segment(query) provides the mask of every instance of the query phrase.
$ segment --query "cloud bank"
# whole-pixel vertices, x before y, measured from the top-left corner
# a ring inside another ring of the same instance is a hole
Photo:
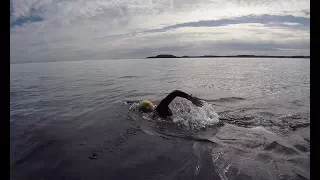
[[[28,62],[107,59],[120,58],[138,58],[165,53],[171,53],[177,55],[233,55],[237,54],[290,55],[310,55],[310,2],[303,0],[231,0],[227,1],[215,0],[117,0],[110,1],[92,0],[10,0],[10,51],[11,63]]]

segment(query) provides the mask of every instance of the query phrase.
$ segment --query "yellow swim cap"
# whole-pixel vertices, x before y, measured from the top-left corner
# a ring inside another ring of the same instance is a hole
[[[139,107],[139,109],[145,112],[147,112],[152,111],[155,107],[152,102],[148,100],[143,100],[145,101],[140,102]]]

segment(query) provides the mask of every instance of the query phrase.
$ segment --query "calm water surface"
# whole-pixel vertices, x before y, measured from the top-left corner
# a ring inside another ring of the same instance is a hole
[[[11,179],[221,179],[225,180],[270,179],[310,179],[310,59],[291,59],[225,58],[209,59],[145,59],[57,62],[41,63],[12,64],[10,76]],[[205,106],[199,109],[184,99],[176,98],[170,106],[174,113],[172,122],[167,122],[160,119],[152,119],[146,114],[138,114],[135,103],[146,98],[156,103],[176,88],[206,100]]]

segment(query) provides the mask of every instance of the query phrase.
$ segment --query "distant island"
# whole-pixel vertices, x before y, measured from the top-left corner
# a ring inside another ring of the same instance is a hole
[[[195,56],[177,56],[166,54],[161,54],[161,55],[146,57],[149,58],[214,58],[227,57],[238,58],[242,57],[253,58],[310,58],[310,56],[276,56],[258,55],[231,55],[217,56],[213,55]]]

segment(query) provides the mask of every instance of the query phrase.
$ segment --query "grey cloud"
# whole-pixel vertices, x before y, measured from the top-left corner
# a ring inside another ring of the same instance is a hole
[[[89,59],[97,59],[141,57],[163,53],[198,55],[209,54],[216,51],[234,53],[247,51],[258,52],[275,52],[279,53],[279,49],[295,49],[287,44],[292,44],[291,40],[308,39],[310,19],[303,17],[311,12],[305,7],[293,6],[293,11],[283,12],[292,9],[283,6],[281,10],[271,8],[270,13],[279,15],[267,15],[257,16],[257,10],[241,12],[244,6],[236,7],[233,3],[230,11],[228,2],[217,0],[152,0],[148,1],[130,0],[113,1],[95,0],[12,0],[10,4],[10,40],[10,54],[12,58],[11,62],[47,61]],[[238,41],[246,39],[243,35],[243,31],[250,31],[252,41],[257,41],[257,44]],[[241,25],[226,27],[220,26],[256,22],[264,26],[244,25],[242,30]],[[251,0],[238,1],[230,1],[236,4],[256,4]],[[266,1],[258,0],[257,3],[276,4],[281,1]],[[301,45],[298,49],[308,49],[308,45]],[[269,13],[268,7],[263,7],[263,13]],[[270,42],[274,41],[283,41],[282,45]],[[238,8],[240,12],[233,14],[232,10]],[[195,28],[197,27],[221,27],[221,28]],[[248,14],[256,14],[256,16],[243,16]],[[219,19],[221,16],[230,18]],[[301,41],[293,44],[303,44]],[[221,42],[216,41],[216,36]],[[290,4],[287,0],[285,5]],[[214,14],[217,7],[218,12]],[[235,38],[232,42],[228,40]],[[217,20],[207,20],[211,18]]]
[[[172,8],[177,9],[185,9],[194,8],[195,5],[201,5],[205,4],[216,3],[215,1],[211,0],[171,0],[171,2]]]
[[[22,16],[18,16],[18,17],[13,15],[14,11],[12,3],[10,3],[10,27],[19,26],[20,26],[26,23],[30,23],[44,21],[43,15],[43,11],[46,11],[41,8],[37,8],[33,7],[38,3],[34,3],[34,4],[27,14],[28,15]]]
[[[264,6],[270,4],[277,3],[279,4],[286,1],[282,0],[229,0],[227,1],[240,5],[241,5],[258,6],[256,5],[260,6]],[[291,0],[292,4],[294,1]],[[301,1],[303,0],[299,0]]]
[[[10,27],[19,26],[24,25],[22,24],[29,23],[40,22],[44,20],[42,17],[36,16],[32,16],[28,17],[21,17],[10,23]]]
[[[302,10],[303,13],[305,13],[305,15],[310,15],[310,10]]]
[[[301,24],[305,26],[310,26],[310,20],[311,19],[302,17],[286,16],[266,15],[262,15],[260,16],[246,16],[230,19],[210,20],[206,21],[202,21],[183,23],[165,27],[160,29],[154,29],[146,31],[147,32],[163,32],[168,30],[173,29],[184,27],[214,27],[227,25],[232,24],[253,23],[258,23],[265,24],[271,26],[273,26],[267,23],[274,22],[288,22],[297,23]],[[287,25],[283,24],[281,25],[285,26]]]

